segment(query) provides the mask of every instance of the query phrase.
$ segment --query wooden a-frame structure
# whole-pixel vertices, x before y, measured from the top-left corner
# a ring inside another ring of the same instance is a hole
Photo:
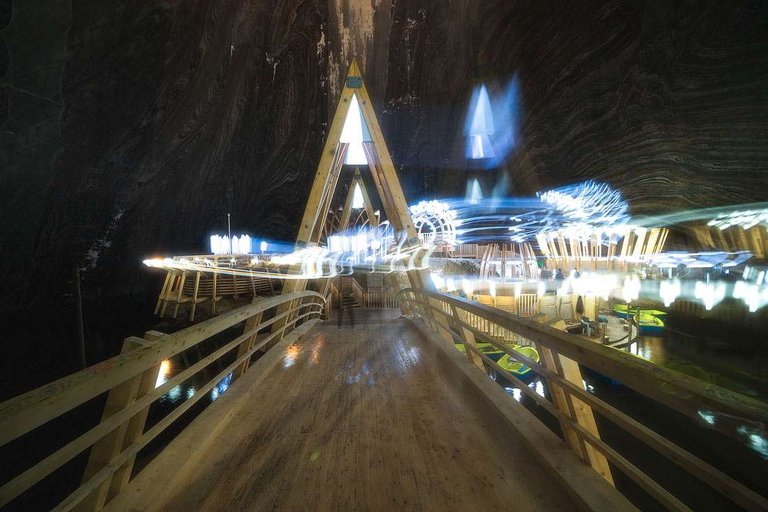
[[[296,240],[298,247],[314,246],[318,244],[323,233],[323,225],[331,204],[350,145],[342,141],[342,132],[351,105],[356,99],[367,136],[362,144],[367,164],[382,205],[383,212],[396,232],[404,232],[406,236],[405,248],[421,248],[420,242],[397,174],[357,63],[354,59],[349,68],[317,169]],[[427,269],[413,269],[407,271],[410,286],[433,289],[433,285]],[[288,293],[306,288],[306,280],[295,279],[285,281],[283,293]],[[371,205],[366,193],[366,204]]]

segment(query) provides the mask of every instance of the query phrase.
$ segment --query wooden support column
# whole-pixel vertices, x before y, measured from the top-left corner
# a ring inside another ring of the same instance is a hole
[[[143,433],[148,412],[146,408],[105,436],[92,446],[82,481],[87,482],[93,475],[112,462],[126,447],[132,445]],[[137,399],[153,389],[158,375],[159,367],[153,367],[142,374],[118,385],[109,392],[102,417],[103,421],[124,409]],[[134,464],[135,456],[124,463],[110,478],[103,482],[75,508],[79,511],[89,511],[100,510],[109,498],[117,494],[128,483]],[[133,337],[129,337],[124,341],[121,352],[125,353],[146,345],[150,340]],[[147,332],[147,338],[156,338],[152,332]]]
[[[160,311],[160,316],[161,318],[165,316],[165,312],[169,302],[171,300],[172,294],[174,294],[180,278],[180,273],[174,270],[175,271],[170,271],[171,277],[168,288],[165,294],[162,298],[162,305]]]
[[[551,379],[546,379],[552,400],[558,409],[596,437],[600,439],[600,436],[591,407],[576,397],[565,391],[565,389]],[[566,442],[573,450],[608,482],[613,486],[614,483],[608,462],[604,455],[585,442],[569,424],[561,421],[561,425]],[[564,379],[580,387],[584,386],[580,369],[578,363],[539,344],[538,349],[545,367],[559,375]]]
[[[178,292],[176,298],[176,302],[174,308],[173,319],[177,318],[179,306],[182,300],[183,290],[184,285],[188,271],[183,271],[180,277],[178,287]]]
[[[198,300],[199,285],[201,277],[201,273],[196,271],[194,290],[193,294],[192,301],[190,316],[190,321],[194,321],[195,313]]]
[[[217,295],[218,273],[218,269],[217,258],[214,258],[214,265],[215,269],[213,273],[212,280],[213,281],[212,286],[212,296],[211,300],[212,302],[211,309],[211,313],[215,314],[216,309]]]
[[[155,316],[159,313],[161,306],[165,299],[166,295],[171,287],[173,282],[173,272],[168,269],[164,283],[158,298],[154,312]]]

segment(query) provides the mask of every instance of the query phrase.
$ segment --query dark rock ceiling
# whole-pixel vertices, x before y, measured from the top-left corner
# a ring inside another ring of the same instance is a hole
[[[521,90],[520,142],[505,166],[486,175],[491,181],[506,173],[516,196],[592,177],[619,187],[638,214],[687,208],[768,200],[765,178],[768,174],[768,3],[761,1],[643,1],[637,0],[545,2],[501,0],[284,0],[0,0],[0,22],[13,9],[9,24],[0,31],[10,59],[0,55],[0,217],[0,278],[5,285],[1,307],[24,304],[46,289],[57,293],[67,288],[64,272],[78,264],[85,267],[89,288],[116,294],[159,284],[142,269],[140,260],[148,255],[203,251],[207,234],[224,226],[227,212],[233,213],[234,226],[259,235],[290,240],[295,233],[342,77],[351,56],[358,56],[408,197],[455,195],[463,191],[467,172],[455,149],[461,145],[461,123],[472,86],[482,81],[501,84],[517,73]]]

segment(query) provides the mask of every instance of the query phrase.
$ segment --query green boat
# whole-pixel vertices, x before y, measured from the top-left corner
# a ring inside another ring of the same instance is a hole
[[[665,327],[664,320],[667,314],[666,312],[652,309],[640,309],[637,320],[639,325],[641,335],[656,335],[662,333]],[[629,316],[627,313],[627,305],[618,305],[613,308],[614,313],[621,318],[634,318],[637,314],[637,309],[629,308]]]
[[[508,371],[527,384],[536,377],[536,373],[528,366],[524,363],[516,360],[508,354],[501,350],[491,343],[478,343],[477,345],[480,352],[496,362],[499,366]],[[512,345],[510,348],[521,355],[538,363],[540,359],[538,352],[534,347],[526,346]],[[456,349],[462,352],[466,351],[464,344],[458,343],[455,345]]]

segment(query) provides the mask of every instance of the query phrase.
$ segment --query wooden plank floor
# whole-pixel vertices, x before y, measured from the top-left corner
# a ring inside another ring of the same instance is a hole
[[[438,366],[436,350],[403,319],[358,319],[358,325],[338,330],[334,324],[323,324],[286,351],[278,367],[269,373],[253,396],[251,407],[237,414],[182,483],[164,490],[160,501],[147,505],[158,510],[298,510],[573,510],[575,506],[551,478],[532,461],[525,448],[506,433],[490,411],[484,409],[474,392],[446,383]]]

